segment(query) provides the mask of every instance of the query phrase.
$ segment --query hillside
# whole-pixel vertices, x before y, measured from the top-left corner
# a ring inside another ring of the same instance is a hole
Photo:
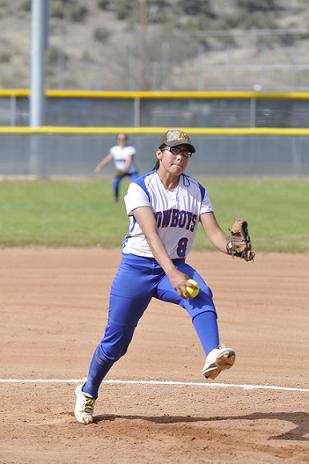
[[[50,0],[49,43],[46,58],[46,88],[92,89],[199,90],[227,89],[306,90],[308,80],[309,11],[305,0],[168,0],[87,0]],[[2,33],[0,40],[0,88],[28,88],[30,80],[31,22],[30,0],[0,0],[0,25]]]

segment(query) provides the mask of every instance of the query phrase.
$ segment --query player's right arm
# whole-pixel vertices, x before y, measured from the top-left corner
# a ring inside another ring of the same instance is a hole
[[[112,161],[113,157],[112,153],[109,153],[108,155],[99,162],[95,168],[95,172],[97,173],[100,172],[101,169],[111,161]]]
[[[162,241],[158,233],[155,217],[151,208],[146,206],[147,207],[140,207],[133,210],[133,214],[141,229],[146,239],[154,257],[160,265],[168,277],[172,286],[177,291],[179,295],[186,295],[187,277],[175,267],[174,263],[170,258]]]

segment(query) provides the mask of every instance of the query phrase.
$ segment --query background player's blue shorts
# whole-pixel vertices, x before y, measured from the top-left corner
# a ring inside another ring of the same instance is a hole
[[[129,177],[131,182],[137,179],[139,175],[137,170],[133,172],[129,173],[126,173],[121,176],[115,175],[114,179],[113,180],[113,187],[114,199],[117,200],[118,200],[119,196],[119,190],[121,181],[126,177]]]

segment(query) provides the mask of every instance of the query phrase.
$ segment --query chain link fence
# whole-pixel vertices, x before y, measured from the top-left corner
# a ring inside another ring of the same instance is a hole
[[[262,127],[309,128],[309,93],[306,98],[291,98],[287,95],[280,98],[265,97],[261,98],[249,97],[245,98],[216,96],[209,98],[188,97],[176,98],[169,97],[161,98],[140,98],[136,96],[125,98],[94,98],[76,97],[72,98],[60,97],[46,99],[44,124],[54,126],[78,126],[137,127],[141,126],[178,127]],[[0,126],[29,126],[29,98],[25,96],[12,96],[2,97],[0,92]]]
[[[309,176],[309,136],[225,136],[221,135],[211,136],[196,135],[191,138],[197,150],[189,162],[188,173],[197,176],[273,176],[296,177]],[[68,134],[15,134],[0,134],[0,176],[33,176],[37,177],[64,176],[78,176],[95,177],[94,168],[115,142],[115,136],[106,134],[102,135]],[[130,135],[129,140],[137,149],[136,161],[141,174],[153,168],[155,161],[155,150],[159,142],[159,134]],[[103,176],[112,174],[114,170],[112,163],[102,172]]]

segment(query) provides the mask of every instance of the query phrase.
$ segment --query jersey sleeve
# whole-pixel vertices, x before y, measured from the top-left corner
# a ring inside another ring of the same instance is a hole
[[[127,193],[124,198],[127,214],[129,216],[131,216],[134,209],[141,207],[151,207],[150,200],[148,195],[142,187],[136,183],[132,182],[129,186]]]
[[[201,214],[212,212],[214,211],[211,201],[209,197],[208,191],[205,189],[201,204],[200,213]]]
[[[136,154],[136,151],[134,146],[130,146],[126,147],[128,148],[128,155],[129,155],[131,156]]]

